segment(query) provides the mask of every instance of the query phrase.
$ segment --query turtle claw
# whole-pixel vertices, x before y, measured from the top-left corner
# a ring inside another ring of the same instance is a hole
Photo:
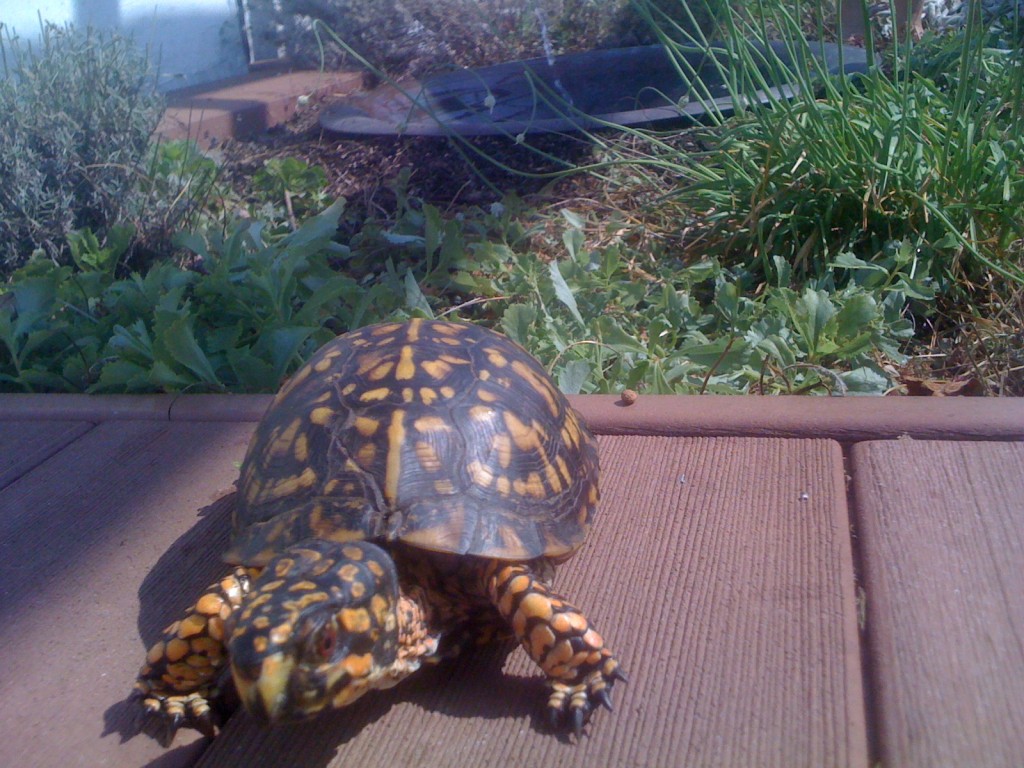
[[[610,711],[613,709],[611,687],[617,679],[625,682],[627,678],[614,659],[609,658],[603,667],[592,671],[578,684],[570,684],[555,680],[548,680],[551,691],[548,702],[548,721],[553,728],[566,727],[575,735],[578,742],[581,738],[585,724],[596,707],[601,706]]]
[[[184,695],[167,695],[153,691],[145,692],[137,689],[130,698],[141,701],[142,719],[140,730],[153,738],[164,748],[169,747],[178,731],[183,728],[194,728],[205,737],[212,738],[217,735],[219,722],[206,697],[201,692]]]
[[[599,704],[609,711],[613,711],[613,706],[611,692],[609,688],[603,688],[595,693],[593,697]]]

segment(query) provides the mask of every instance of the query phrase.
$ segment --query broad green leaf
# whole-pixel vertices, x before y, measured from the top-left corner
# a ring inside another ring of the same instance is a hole
[[[406,308],[413,312],[428,318],[434,318],[434,313],[426,297],[423,293],[412,271],[408,270],[405,275],[404,279],[405,293],[405,304]]]
[[[854,337],[868,329],[880,314],[877,303],[871,295],[866,293],[857,293],[850,297],[836,315],[837,336],[839,340]]]
[[[197,342],[194,335],[190,316],[183,312],[168,323],[157,323],[164,326],[157,331],[158,340],[174,361],[182,365],[194,374],[200,381],[219,388],[223,386],[207,356]]]
[[[559,389],[566,394],[579,394],[587,381],[591,374],[592,367],[589,362],[582,360],[571,360],[559,371],[557,377]]]
[[[565,305],[573,316],[582,327],[586,325],[580,313],[573,293],[562,275],[557,261],[551,261],[548,265],[549,275],[555,290],[555,294],[559,301]]]
[[[503,313],[501,323],[502,329],[507,336],[521,345],[525,346],[529,339],[531,327],[537,318],[537,312],[535,308],[528,305],[516,304],[507,307]]]

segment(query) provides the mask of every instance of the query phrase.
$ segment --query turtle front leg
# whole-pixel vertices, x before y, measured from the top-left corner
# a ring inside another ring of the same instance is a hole
[[[626,682],[627,677],[612,652],[581,611],[551,589],[527,564],[506,564],[494,563],[488,573],[486,583],[489,597],[526,651],[544,672],[551,692],[547,704],[550,723],[556,727],[567,721],[578,739],[589,715],[598,704],[611,709],[611,688],[617,679]]]
[[[143,730],[156,739],[164,746],[169,746],[179,728],[191,727],[210,737],[215,736],[218,723],[209,703],[217,694],[217,683],[227,663],[225,622],[242,603],[260,569],[237,568],[218,582],[208,587],[183,618],[167,627],[162,636],[149,650],[136,682],[133,697],[141,700],[144,714]]]

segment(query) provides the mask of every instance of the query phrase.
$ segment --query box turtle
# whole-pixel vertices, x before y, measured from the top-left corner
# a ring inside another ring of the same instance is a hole
[[[227,560],[235,568],[201,595],[185,617],[169,626],[148,653],[133,692],[142,703],[146,731],[168,745],[181,726],[214,736],[219,718],[213,706],[229,669],[242,702],[251,713],[268,722],[297,719],[349,704],[370,689],[389,688],[419,668],[479,642],[514,637],[547,677],[547,712],[553,726],[579,733],[597,704],[611,709],[611,687],[626,674],[582,611],[548,585],[554,566],[578,550],[592,521],[598,499],[597,443],[540,365],[524,349],[494,332],[469,324],[416,320],[363,328],[330,341],[284,385],[254,433],[241,468]]]

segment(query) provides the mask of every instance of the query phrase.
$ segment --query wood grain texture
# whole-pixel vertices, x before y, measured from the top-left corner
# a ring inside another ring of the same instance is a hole
[[[350,708],[299,724],[265,731],[240,713],[198,761],[200,766],[586,766],[865,766],[867,755],[849,536],[839,445],[828,441],[601,437],[604,483],[600,518],[582,553],[561,568],[556,585],[583,607],[630,672],[630,684],[615,688],[616,712],[598,712],[579,745],[546,733],[539,721],[544,695],[538,672],[518,649],[504,661],[498,652],[480,652],[426,672],[392,690],[371,694]]]
[[[28,421],[8,422],[0,421],[0,490],[56,453],[93,427],[92,423],[82,421],[47,421]]]
[[[905,441],[862,443],[853,448],[851,458],[866,602],[870,676],[874,704],[872,718],[878,730],[879,756],[884,764],[909,768],[938,765],[1021,766],[1024,759],[1024,444],[915,442]]]
[[[231,487],[253,424],[176,425],[150,421],[111,421],[94,428],[0,492],[0,766],[138,766],[149,763],[164,768],[191,765],[204,744],[187,736],[169,753],[144,736],[121,743],[135,712],[123,704],[150,640],[215,576],[224,571],[218,557],[226,542],[226,520],[221,510],[197,521],[196,513]]]

